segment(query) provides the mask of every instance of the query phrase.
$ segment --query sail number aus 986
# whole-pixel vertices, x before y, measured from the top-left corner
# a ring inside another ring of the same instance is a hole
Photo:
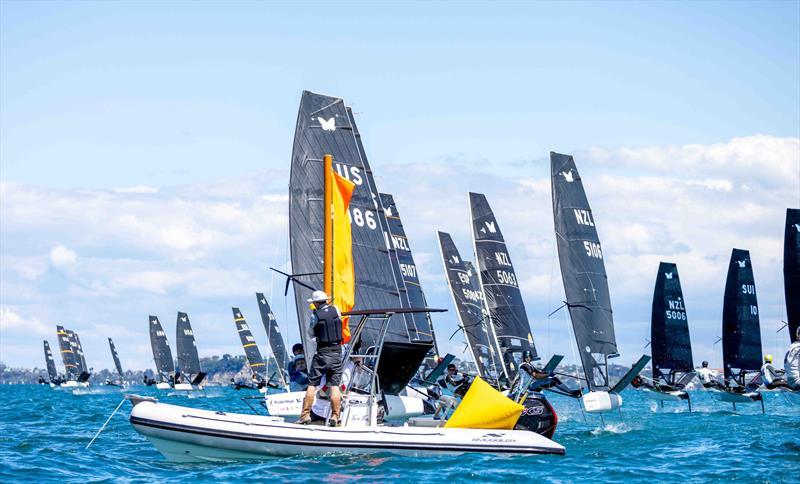
[[[588,256],[600,259],[602,259],[602,253],[601,248],[599,243],[588,241],[583,241],[584,247]]]

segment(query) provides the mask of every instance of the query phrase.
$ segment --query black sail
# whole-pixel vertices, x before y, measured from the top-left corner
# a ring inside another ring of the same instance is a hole
[[[797,342],[797,330],[800,325],[800,209],[787,208],[784,244],[784,264],[783,268],[785,296],[790,337],[792,342]]]
[[[582,363],[590,390],[608,390],[607,357],[617,355],[617,349],[610,298],[602,251],[592,212],[579,174],[572,156],[551,152],[551,180],[555,230],[561,273],[568,307]]]
[[[503,361],[510,378],[515,375],[517,366],[521,360],[521,353],[525,350],[530,350],[535,360],[538,358],[517,278],[499,225],[484,195],[470,192],[469,197],[476,262],[479,277],[489,315],[489,319],[494,329],[503,357]]]
[[[43,340],[44,352],[48,374],[49,378],[51,382],[57,380],[58,376],[56,367],[55,363],[49,343],[47,340]]]
[[[85,361],[82,355],[79,345],[77,341],[76,333],[72,330],[67,329],[66,331],[68,336],[71,349],[73,353],[78,375],[86,372]]]
[[[80,339],[78,333],[74,333],[75,342],[77,347],[78,355],[80,362],[81,371],[88,373],[89,370],[86,361],[85,356]]]
[[[150,338],[156,369],[162,380],[168,378],[175,370],[174,362],[172,354],[166,334],[158,318],[151,315],[149,318],[149,330]]]
[[[176,324],[176,341],[177,363],[177,371],[186,376],[191,375],[195,375],[201,372],[199,357],[192,328],[187,314],[183,312],[178,312]]]
[[[80,373],[77,362],[75,353],[73,350],[71,341],[68,332],[64,327],[59,325],[57,328],[57,335],[59,342],[60,351],[62,356],[62,360],[64,365],[67,379],[75,379]]]
[[[674,381],[675,373],[692,371],[694,367],[687,315],[676,263],[661,262],[658,269],[653,298],[651,320],[651,342],[653,373],[654,379],[660,378],[669,383]]]
[[[109,345],[112,356],[115,366],[120,378],[124,378],[123,370],[122,367],[119,356],[113,341],[111,338],[108,338]]]
[[[739,376],[737,370],[744,371],[758,371],[761,367],[761,361],[762,349],[757,299],[753,271],[749,251],[740,249],[733,249],[729,265],[724,296],[722,334],[724,371],[726,381],[732,376]]]
[[[272,359],[276,362],[278,374],[280,380],[285,387],[288,381],[287,371],[288,363],[288,352],[277,321],[265,297],[262,293],[256,293],[261,317],[265,330],[268,336],[269,344],[272,355]],[[268,369],[268,373],[272,373],[272,369]]]
[[[289,202],[291,263],[293,274],[313,274],[299,277],[302,282],[317,289],[323,289],[323,218],[324,190],[323,155],[332,154],[336,172],[356,184],[350,204],[355,278],[355,310],[402,307],[380,220],[381,205],[372,174],[362,157],[352,120],[342,99],[303,91],[295,132],[290,179],[290,198]],[[312,290],[294,282],[294,292],[300,333],[307,352],[309,347],[305,330],[309,316],[308,301]],[[405,342],[409,339],[404,318],[392,317],[386,340]],[[370,346],[377,342],[377,326],[369,323],[363,334],[363,340]]]
[[[456,310],[479,374],[482,378],[498,381],[504,373],[499,347],[489,326],[489,321],[484,312],[483,297],[478,279],[477,273],[471,263],[462,259],[458,250],[449,233],[437,232],[442,258],[448,283]]]
[[[260,377],[263,376],[265,369],[265,363],[256,342],[246,321],[239,308],[233,307],[232,309],[234,320],[239,337],[245,353],[248,364],[254,374]]]
[[[390,255],[396,260],[400,275],[400,283],[399,287],[403,288],[409,308],[422,308],[427,307],[427,302],[418,277],[417,269],[406,233],[395,202],[391,194],[380,193],[380,197],[387,222],[389,239]],[[432,323],[429,313],[415,313],[410,315],[407,322],[410,338],[415,341],[434,341],[434,352],[438,353],[435,344],[435,337]]]

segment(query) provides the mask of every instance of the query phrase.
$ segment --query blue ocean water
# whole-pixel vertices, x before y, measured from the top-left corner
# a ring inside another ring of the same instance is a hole
[[[255,462],[220,464],[177,464],[166,461],[144,437],[136,433],[127,421],[131,407],[127,401],[89,450],[83,449],[123,397],[121,392],[98,388],[76,394],[34,385],[0,386],[0,482],[101,481],[151,482],[161,480],[195,482],[206,481],[277,480],[274,482],[357,482],[392,481],[425,482],[500,481],[589,482],[692,481],[800,482],[800,402],[793,402],[778,394],[765,395],[767,413],[762,415],[760,405],[739,405],[736,413],[704,392],[693,392],[693,413],[689,413],[685,404],[668,403],[664,410],[635,390],[624,391],[623,412],[606,416],[603,422],[596,416],[583,416],[577,401],[555,395],[551,398],[560,418],[555,440],[566,446],[567,456],[515,456],[461,455],[444,457],[408,458],[384,454],[365,456],[332,455],[313,458],[276,458]],[[245,413],[249,411],[240,398],[247,394],[227,388],[211,388],[204,399],[159,394],[159,398],[174,404]],[[127,392],[156,395],[156,390],[136,387]]]

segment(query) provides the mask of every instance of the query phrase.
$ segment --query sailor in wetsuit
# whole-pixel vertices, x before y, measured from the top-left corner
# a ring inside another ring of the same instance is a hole
[[[708,362],[703,360],[701,368],[697,369],[697,376],[704,388],[708,389],[713,388],[723,390],[727,389],[724,385],[717,380],[717,376],[714,371],[708,368]]]
[[[330,388],[331,417],[330,422],[332,426],[338,426],[339,422],[341,406],[341,392],[339,387],[342,369],[342,354],[341,349],[343,338],[343,331],[340,311],[336,306],[328,303],[329,297],[324,291],[314,291],[309,301],[314,308],[308,329],[308,336],[316,338],[317,350],[312,360],[309,375],[309,383],[303,403],[302,413],[296,423],[307,424],[311,422],[311,412],[316,393],[316,388],[324,375]]]
[[[800,390],[800,326],[796,331],[796,337],[795,342],[791,344],[784,358],[784,366],[785,378],[787,386],[793,390],[797,391]]]
[[[772,389],[780,387],[786,387],[787,384],[783,377],[784,375],[784,370],[775,368],[772,364],[773,363],[773,359],[772,355],[768,354],[764,358],[764,364],[760,370],[762,381],[767,389]]]
[[[529,350],[524,350],[522,354],[522,362],[519,368],[529,375],[533,380],[528,386],[528,390],[538,391],[554,387],[566,394],[575,398],[579,398],[582,394],[581,389],[572,389],[563,384],[556,376],[551,373],[545,373],[542,368],[537,368],[533,362],[532,352]]]
[[[468,382],[468,378],[464,375],[459,373],[456,365],[452,363],[448,365],[447,374],[441,377],[437,382],[443,391],[446,390],[449,395],[454,395],[459,391],[461,386]]]

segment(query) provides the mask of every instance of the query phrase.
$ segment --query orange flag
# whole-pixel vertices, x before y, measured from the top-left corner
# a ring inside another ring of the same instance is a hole
[[[333,270],[332,284],[333,300],[335,305],[343,312],[351,311],[355,305],[355,282],[352,243],[351,225],[348,210],[355,184],[341,176],[334,171],[333,176],[331,208],[333,244],[332,253]],[[349,342],[351,337],[348,321],[349,316],[342,316],[343,329],[343,343]]]

